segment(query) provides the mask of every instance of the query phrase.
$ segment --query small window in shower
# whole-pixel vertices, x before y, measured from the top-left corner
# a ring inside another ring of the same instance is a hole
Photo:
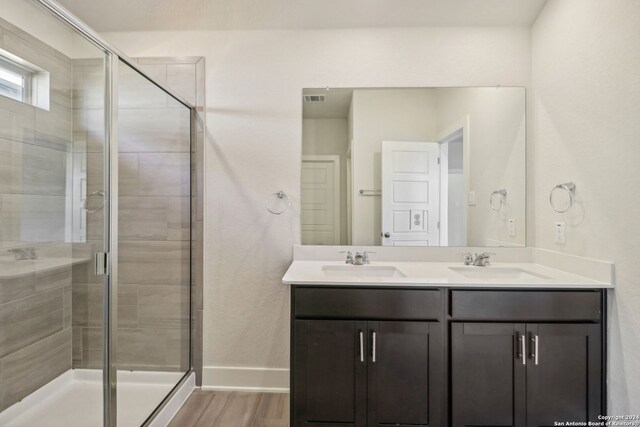
[[[0,95],[43,109],[49,110],[49,96],[50,74],[46,71],[6,51],[0,49]]]

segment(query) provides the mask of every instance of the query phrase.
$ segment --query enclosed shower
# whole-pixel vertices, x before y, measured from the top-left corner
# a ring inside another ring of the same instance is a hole
[[[176,389],[192,373],[191,336],[193,217],[192,170],[196,112],[191,103],[168,89],[160,80],[147,76],[136,60],[129,59],[104,42],[100,37],[50,0],[0,0],[0,426],[138,426],[149,422]]]

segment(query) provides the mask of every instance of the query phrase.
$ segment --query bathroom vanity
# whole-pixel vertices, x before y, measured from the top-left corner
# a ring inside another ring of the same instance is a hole
[[[461,263],[425,262],[380,262],[365,266],[345,266],[339,262],[298,260],[293,263],[282,281],[291,285],[291,426],[298,426],[489,426],[551,426],[556,421],[588,421],[605,413],[605,324],[606,289],[612,285],[532,263],[508,263],[486,267],[461,267]]]

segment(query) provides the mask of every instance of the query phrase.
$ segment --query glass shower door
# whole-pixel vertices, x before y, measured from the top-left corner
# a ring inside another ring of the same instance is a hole
[[[107,53],[32,1],[24,0],[0,0],[0,86],[10,87],[12,91],[0,90],[0,426],[78,426],[101,425],[103,421],[103,403],[104,297],[108,276],[96,273],[95,256],[108,250],[109,145],[105,130],[108,123],[105,98]]]
[[[118,427],[131,427],[141,425],[190,369],[190,289],[191,113],[189,109],[124,62],[119,61],[117,74],[118,106],[118,227],[117,231],[118,249],[118,311],[116,346],[118,377],[117,395]],[[150,68],[159,79],[166,77],[166,65],[159,64]]]
[[[145,422],[190,370],[191,178],[191,109],[135,70],[94,33],[48,0],[0,0],[0,426],[84,427],[89,426],[139,426]],[[157,81],[168,78],[166,65],[148,66]]]

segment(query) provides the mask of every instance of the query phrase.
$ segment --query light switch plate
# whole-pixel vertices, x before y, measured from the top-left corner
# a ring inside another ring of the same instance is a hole
[[[475,206],[476,204],[476,192],[474,191],[470,191],[468,194],[468,205],[471,206]]]
[[[508,219],[508,233],[509,237],[516,237],[516,219],[510,218],[512,219]]]
[[[555,242],[559,244],[563,244],[566,243],[566,224],[563,222],[556,222],[555,225]]]

